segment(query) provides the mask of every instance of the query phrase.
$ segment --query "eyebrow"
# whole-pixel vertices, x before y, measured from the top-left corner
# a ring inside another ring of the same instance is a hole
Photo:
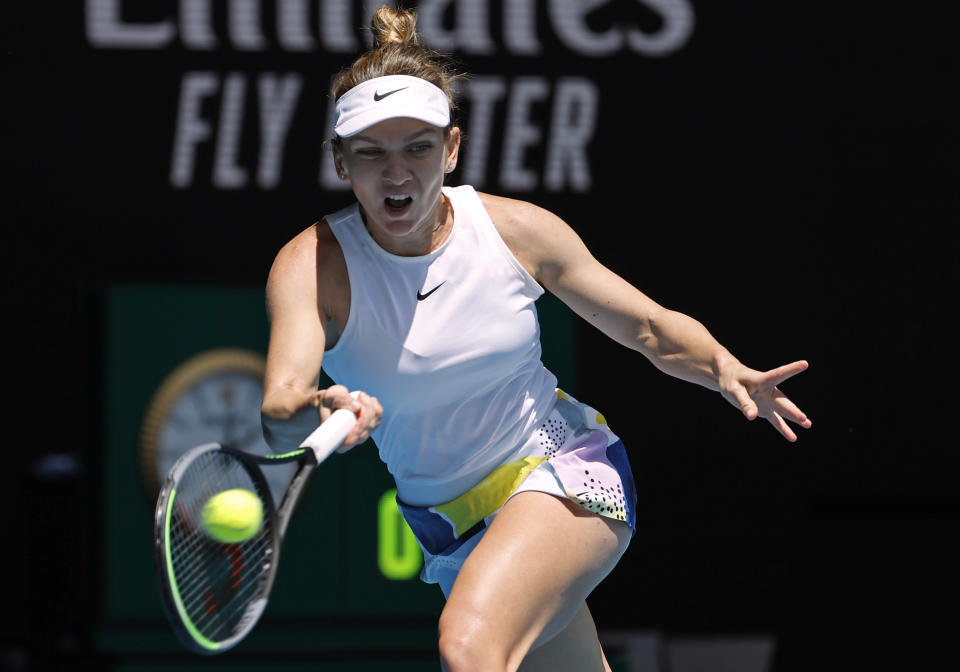
[[[419,131],[412,134],[406,137],[404,140],[408,142],[417,139],[419,136],[432,133],[436,127],[430,126],[426,126]]]
[[[416,139],[422,135],[431,133],[435,127],[428,125],[421,129],[403,138],[402,142],[407,143]],[[378,140],[369,136],[361,135],[357,134],[354,138],[356,140],[363,140],[375,144],[379,144]]]

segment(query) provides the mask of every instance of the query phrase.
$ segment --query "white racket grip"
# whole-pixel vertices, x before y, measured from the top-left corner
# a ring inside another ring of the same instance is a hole
[[[309,448],[313,450],[318,464],[322,462],[340,446],[358,419],[352,411],[345,409],[338,409],[332,413],[330,417],[319,425],[301,444],[300,448]]]

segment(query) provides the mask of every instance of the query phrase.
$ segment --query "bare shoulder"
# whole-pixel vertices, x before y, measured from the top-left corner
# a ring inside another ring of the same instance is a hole
[[[316,223],[300,232],[285,244],[276,255],[271,271],[271,277],[275,272],[283,273],[300,264],[308,262],[311,255],[315,256],[315,251],[317,239]]]
[[[530,202],[482,193],[478,193],[479,197],[504,242],[530,274],[539,281],[544,282],[546,274],[552,271],[564,250],[581,245],[575,233],[560,217],[548,210]]]
[[[555,226],[563,223],[558,217],[548,210],[529,202],[495,195],[478,192],[480,199],[498,231],[506,239],[518,236],[522,237],[541,231],[546,227]]]
[[[346,281],[346,268],[341,248],[325,220],[321,220],[303,230],[284,245],[277,254],[270,270],[267,283],[268,302],[275,303],[283,294],[310,295],[320,298],[323,305]]]
[[[305,272],[310,276],[314,275],[318,269],[329,265],[332,260],[342,257],[341,247],[324,219],[305,229],[295,236],[280,249],[275,258],[270,273],[270,278],[282,281]]]

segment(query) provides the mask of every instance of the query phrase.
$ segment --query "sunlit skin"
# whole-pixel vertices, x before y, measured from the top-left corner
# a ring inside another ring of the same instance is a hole
[[[526,203],[480,194],[485,206],[514,254],[534,278],[612,339],[648,355],[663,372],[716,390],[748,419],[765,418],[788,442],[798,440],[788,421],[808,430],[813,422],[776,386],[808,368],[807,361],[798,361],[763,372],[745,366],[717,342],[699,322],[685,315],[664,308],[597,262],[569,226],[551,213]],[[456,166],[461,132],[455,127],[448,131],[411,118],[395,118],[376,124],[334,146],[334,161],[339,172],[350,182],[372,237],[387,251],[402,256],[419,256],[433,251],[447,239],[454,217],[441,192],[444,176]],[[326,392],[327,415],[339,403],[355,403],[339,385]],[[390,207],[386,199],[400,195],[410,198],[402,207]]]
[[[440,667],[446,672],[498,672],[611,671],[585,600],[617,563],[634,533],[626,522],[592,513],[573,500],[536,490],[510,496],[467,556],[438,621]],[[694,319],[657,303],[594,257],[575,230],[555,214],[531,203],[476,191],[482,209],[469,202],[456,226],[493,227],[516,264],[543,288],[611,340],[642,355],[663,373],[716,391],[749,420],[764,418],[789,442],[797,439],[793,427],[811,428],[812,422],[777,386],[809,367],[803,359],[764,372],[744,365]],[[339,408],[353,409],[359,419],[342,445],[345,450],[369,438],[384,417],[384,410],[375,396],[383,375],[388,384],[394,371],[371,371],[355,399],[342,384],[318,390],[325,354],[344,343],[344,349],[361,347],[341,338],[352,313],[351,274],[335,228],[325,218],[298,234],[278,252],[266,286],[271,326],[262,411],[269,424],[305,434]],[[442,129],[412,118],[394,118],[377,123],[332,144],[336,171],[353,189],[366,230],[385,252],[412,258],[436,251],[449,237],[454,223],[452,207],[442,192],[445,175],[456,167],[461,139],[459,128]],[[383,7],[374,25],[377,63],[387,63],[386,45],[394,41],[394,30],[404,39],[416,37],[414,15]],[[581,226],[602,226],[603,235],[620,236],[625,225],[634,233],[659,224],[655,221],[613,221],[605,203],[594,203],[597,217]],[[458,326],[428,310],[418,313],[423,324],[455,335]],[[366,81],[368,61],[357,61],[348,81]],[[382,113],[411,110],[385,103]],[[432,56],[424,51],[418,59],[433,69]],[[435,477],[439,483],[449,476],[438,466]],[[637,259],[655,252],[639,246]],[[360,226],[354,217],[339,222]],[[383,67],[387,75],[402,66]]]
[[[463,564],[438,622],[441,668],[446,671],[551,672],[558,669],[610,671],[585,600],[619,560],[633,532],[624,522],[586,512],[579,504],[542,492],[523,492],[509,499]],[[803,359],[764,372],[743,365],[695,319],[662,306],[598,261],[571,227],[551,212],[526,202],[478,192],[483,208],[511,253],[531,277],[581,317],[613,340],[642,354],[663,372],[718,392],[748,419],[765,418],[788,442],[797,440],[792,424],[810,429],[811,421],[777,386],[809,367]],[[368,438],[381,421],[384,412],[377,398],[361,391],[355,400],[341,384],[317,390],[324,354],[342,332],[350,311],[350,282],[345,257],[329,225],[322,221],[300,233],[278,253],[266,287],[271,326],[263,408],[264,415],[285,421],[304,408],[316,409],[323,421],[337,408],[351,408],[359,419],[344,443],[346,449]],[[449,237],[454,217],[441,191],[444,177],[456,164],[461,135],[406,118],[385,121],[335,145],[335,166],[351,184],[369,233],[384,250],[402,256],[420,256],[437,249]]]
[[[373,238],[387,251],[400,256],[416,256],[428,253],[442,244],[451,230],[453,215],[441,193],[444,176],[455,168],[460,142],[460,129],[455,127],[447,130],[410,118],[394,118],[371,126],[357,135],[343,139],[334,149],[334,159],[338,171],[350,183],[359,202],[366,225]]]

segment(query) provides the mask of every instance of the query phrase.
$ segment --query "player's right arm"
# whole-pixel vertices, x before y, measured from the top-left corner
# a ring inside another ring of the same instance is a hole
[[[361,393],[358,399],[351,397],[345,387],[339,385],[317,389],[329,325],[333,324],[333,306],[338,292],[345,290],[338,282],[348,282],[344,274],[337,273],[339,249],[331,249],[337,244],[330,238],[318,242],[318,226],[313,226],[298,235],[280,250],[269,272],[266,294],[270,333],[261,415],[265,439],[274,451],[283,453],[297,448],[302,440],[337,408],[347,408],[360,414],[359,421],[343,443],[347,447],[366,439],[379,422],[382,411],[377,400]]]

